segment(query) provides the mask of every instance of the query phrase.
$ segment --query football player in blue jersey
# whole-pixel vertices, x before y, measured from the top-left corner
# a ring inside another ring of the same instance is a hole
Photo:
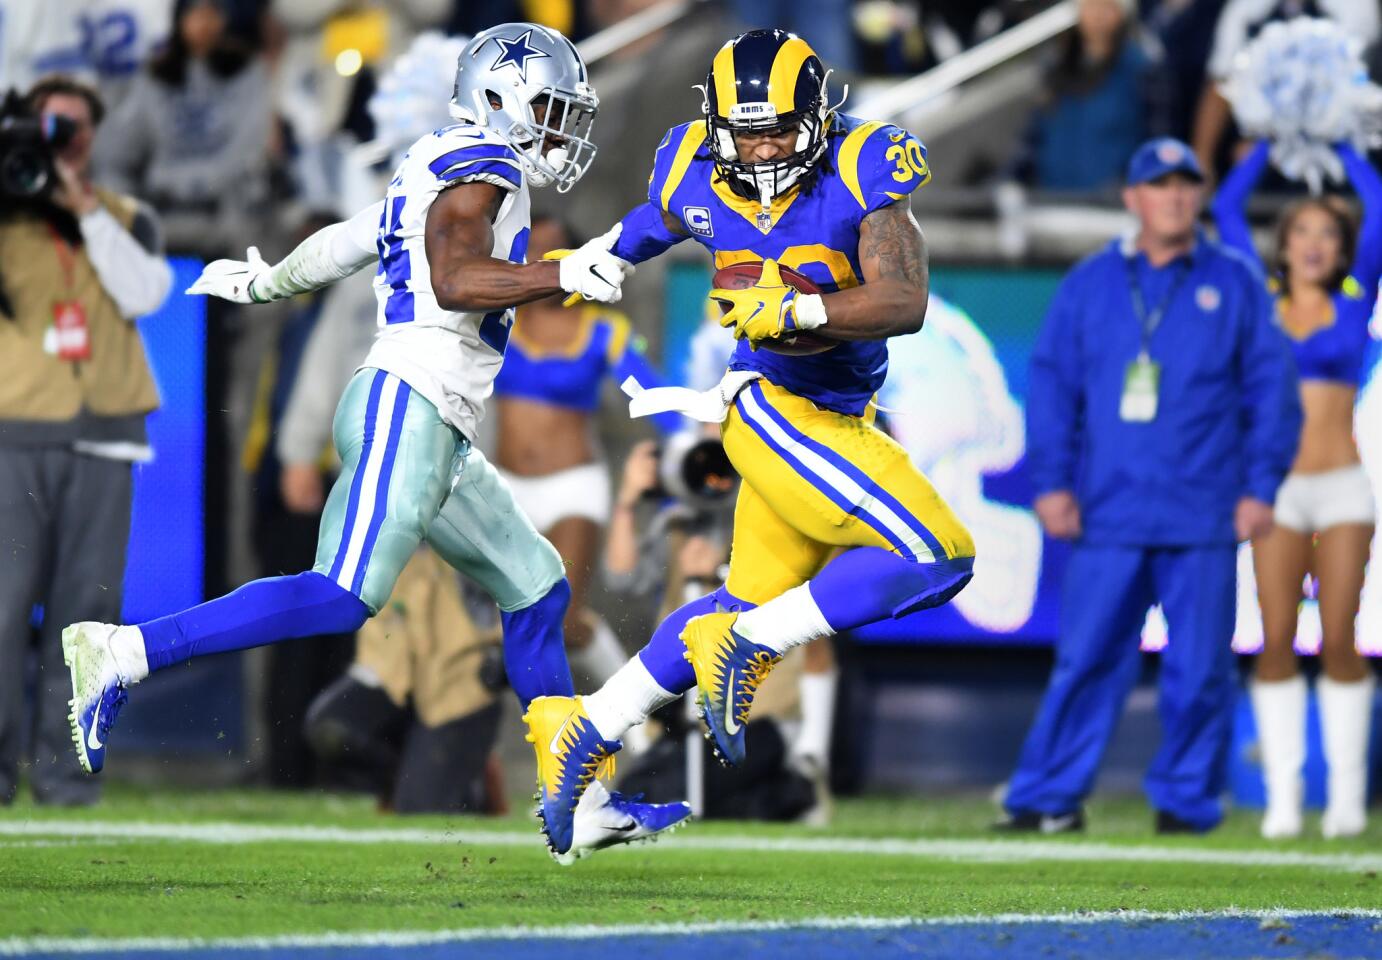
[[[70,719],[79,761],[89,773],[101,770],[111,729],[130,687],[153,671],[208,655],[326,633],[352,632],[384,606],[405,564],[424,539],[448,563],[483,586],[501,608],[507,676],[525,709],[536,696],[574,693],[562,639],[562,621],[571,595],[560,557],[517,506],[507,485],[471,441],[505,353],[516,305],[566,293],[604,302],[617,302],[628,264],[609,252],[617,229],[554,262],[526,263],[531,187],[571,188],[595,156],[588,134],[598,103],[578,51],[562,34],[533,24],[504,24],[476,35],[459,55],[449,124],[415,141],[399,165],[384,200],[306,240],[272,268],[251,248],[248,260],[212,262],[190,290],[242,303],[260,303],[316,290],[377,262],[378,336],[337,406],[333,432],[343,468],[325,506],[314,569],[294,576],[263,579],[188,610],[135,625],[80,623],[63,630],[63,646],[73,685]],[[652,835],[685,819],[686,806],[643,804],[600,789],[584,792],[580,811],[572,795],[561,832],[547,832],[551,851],[562,859]],[[573,738],[566,750],[595,768],[613,752],[603,741]]]
[[[608,742],[690,687],[699,686],[702,714],[717,754],[730,765],[743,758],[743,732],[758,685],[787,650],[816,638],[946,603],[972,578],[973,539],[899,445],[873,425],[872,399],[887,371],[887,338],[920,330],[927,309],[928,269],[923,236],[910,210],[910,194],[931,179],[924,145],[901,128],[840,114],[827,102],[827,71],[804,39],[780,30],[755,30],[730,41],[715,56],[704,90],[704,118],[672,128],[658,146],[646,202],[625,216],[614,253],[631,263],[646,260],[691,237],[713,252],[717,269],[745,261],[764,264],[752,288],[712,290],[740,342],[719,388],[688,403],[685,392],[648,391],[634,398],[634,414],[674,408],[722,424],[723,444],[743,480],[737,504],[729,577],[724,587],[679,609],[659,626],[649,644],[598,692],[583,698],[551,697],[535,700],[527,716],[533,741],[554,744],[543,775],[578,784],[581,770],[556,748],[565,729],[591,730]],[[795,268],[823,292],[803,293],[783,283],[779,265]],[[789,339],[810,330],[816,353]]]

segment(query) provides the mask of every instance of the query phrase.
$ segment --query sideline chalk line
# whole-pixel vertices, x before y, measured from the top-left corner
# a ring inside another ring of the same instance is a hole
[[[1382,853],[1320,853],[1267,850],[1231,850],[1197,847],[1125,846],[1096,842],[1075,843],[1044,840],[918,839],[889,838],[698,836],[692,834],[667,838],[659,846],[660,851],[682,850],[792,854],[838,854],[917,857],[988,863],[1047,861],[1060,862],[1119,861],[1280,868],[1307,868],[1347,871],[1382,870]],[[465,845],[541,848],[538,832],[468,830],[384,829],[226,823],[185,824],[137,822],[32,820],[0,822],[0,837],[106,838],[232,844],[299,842],[342,844]]]

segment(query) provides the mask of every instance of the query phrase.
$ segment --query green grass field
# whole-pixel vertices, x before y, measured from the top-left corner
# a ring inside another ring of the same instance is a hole
[[[733,822],[695,823],[662,843],[602,853],[567,869],[548,859],[531,818],[402,818],[376,814],[364,798],[255,791],[150,791],[114,785],[100,808],[66,812],[19,803],[0,813],[0,937],[244,936],[333,931],[426,930],[480,927],[777,920],[829,917],[934,917],[1128,910],[1306,909],[1323,911],[1382,906],[1382,831],[1376,818],[1366,836],[1345,842],[1299,841],[1267,845],[1256,837],[1256,814],[1240,811],[1208,838],[1160,838],[1152,834],[1149,814],[1138,800],[1106,800],[1091,807],[1091,831],[1083,838],[997,839],[985,829],[994,812],[986,799],[973,795],[938,798],[876,798],[838,802],[834,826],[826,830]],[[329,831],[305,839],[297,827]]]

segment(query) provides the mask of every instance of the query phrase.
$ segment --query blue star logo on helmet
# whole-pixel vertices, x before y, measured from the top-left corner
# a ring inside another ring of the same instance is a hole
[[[495,42],[500,46],[502,52],[489,69],[496,70],[503,65],[511,65],[518,70],[522,82],[527,83],[526,72],[527,62],[532,59],[541,58],[550,58],[550,55],[532,46],[530,42],[533,31],[530,29],[516,39],[509,39],[502,37],[494,37]]]

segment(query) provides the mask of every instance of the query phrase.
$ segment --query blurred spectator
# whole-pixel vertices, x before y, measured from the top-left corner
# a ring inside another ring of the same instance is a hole
[[[1207,78],[1196,113],[1193,129],[1193,144],[1202,166],[1214,181],[1218,171],[1226,168],[1237,153],[1225,139],[1233,129],[1230,107],[1216,87],[1227,78],[1237,55],[1268,23],[1304,16],[1329,18],[1341,24],[1347,34],[1365,48],[1378,38],[1382,23],[1382,14],[1376,0],[1228,0],[1218,20],[1207,70]]]
[[[662,379],[645,358],[642,343],[625,315],[601,305],[587,304],[567,309],[562,295],[520,306],[501,370],[494,384],[497,437],[495,464],[511,488],[516,501],[538,530],[556,547],[565,564],[572,594],[563,630],[575,680],[601,686],[628,658],[610,626],[589,608],[588,595],[600,539],[610,512],[609,474],[595,434],[594,420],[607,378],[617,385],[632,375],[646,386],[661,385]],[[553,249],[573,249],[581,244],[558,218],[537,215],[532,222],[527,258],[537,260]],[[657,418],[657,427],[666,433],[679,427],[681,418],[673,414]]]
[[[83,774],[71,751],[67,712],[70,684],[61,649],[60,630],[70,622],[119,619],[132,496],[132,463],[149,459],[144,419],[160,400],[133,320],[158,308],[171,286],[172,274],[161,254],[157,223],[151,212],[131,198],[94,186],[89,173],[92,143],[104,109],[94,89],[60,76],[41,80],[27,95],[27,110],[66,126],[71,139],[52,156],[55,187],[30,197],[0,196],[0,491],[0,786],[0,804],[14,799],[21,756],[35,757],[31,773],[35,799],[44,803],[83,804],[97,801],[100,782]],[[42,607],[32,751],[19,741],[25,724],[24,667],[31,640],[30,620],[35,607]]]
[[[1214,35],[1214,28],[1226,0],[1143,0],[1141,5],[1143,25],[1159,43],[1163,59],[1164,96],[1169,127],[1164,133],[1184,140],[1190,139],[1193,120],[1205,81],[1206,67]]]
[[[1065,575],[1061,631],[1052,678],[1008,789],[1003,829],[1049,833],[1083,829],[1083,808],[1140,662],[1138,637],[1151,604],[1162,603],[1170,640],[1161,657],[1159,706],[1164,738],[1144,782],[1160,833],[1205,832],[1219,824],[1233,702],[1236,541],[1264,537],[1272,528],[1272,501],[1295,452],[1301,416],[1294,371],[1259,273],[1198,231],[1203,176],[1189,145],[1163,138],[1140,146],[1130,162],[1123,202],[1138,221],[1137,231],[1087,258],[1068,275],[1057,293],[1033,351],[1027,409],[1028,451],[1037,514],[1050,537],[1075,541]]]
[[[279,489],[282,502],[289,511],[304,515],[319,514],[324,504],[327,472],[322,463],[335,460],[330,431],[337,400],[368,351],[377,331],[377,301],[373,288],[373,275],[368,271],[361,271],[332,285],[324,292],[316,318],[291,384],[289,399],[277,424],[275,455],[281,467]]]
[[[1033,4],[1015,0],[863,0],[854,4],[851,11],[858,51],[852,65],[865,74],[908,74],[926,70],[991,36],[1024,15]]]
[[[80,16],[80,28],[84,37],[85,58],[96,79],[103,98],[112,112],[116,111],[135,78],[153,56],[168,44],[174,0],[89,0]]]
[[[644,601],[659,618],[683,604],[683,596],[696,589],[701,597],[722,583],[732,527],[732,496],[737,480],[716,434],[702,436],[689,432],[677,435],[663,446],[649,439],[634,446],[626,460],[607,535],[603,565],[606,588],[627,601]],[[668,478],[682,489],[680,498],[668,489]],[[650,519],[641,522],[639,514],[651,511]]]
[[[363,106],[373,90],[375,72],[407,49],[417,32],[445,24],[456,0],[273,0],[274,19],[287,33],[274,73],[274,107],[283,117],[295,148],[294,167],[303,202],[311,209],[335,209],[346,215],[355,211],[337,209],[341,187],[339,165],[346,149],[372,136],[372,127]],[[464,0],[458,6],[467,7],[472,0]]]
[[[1354,436],[1354,411],[1382,267],[1382,176],[1350,146],[1338,145],[1336,151],[1365,207],[1361,230],[1343,200],[1331,197],[1310,198],[1290,205],[1279,219],[1272,270],[1278,285],[1277,314],[1295,352],[1305,418],[1299,453],[1276,499],[1276,527],[1253,548],[1265,643],[1251,688],[1268,800],[1261,833],[1269,839],[1299,835],[1302,828],[1302,770],[1305,759],[1306,686],[1293,650],[1304,579],[1312,571],[1318,583],[1323,671],[1316,685],[1328,772],[1328,798],[1323,823],[1325,837],[1357,835],[1366,825],[1367,758],[1374,683],[1372,670],[1356,649],[1355,630],[1376,515],[1370,484]],[[1270,143],[1262,142],[1227,176],[1214,201],[1214,213],[1222,241],[1258,261],[1244,209],[1251,190],[1267,167]]]
[[[1030,134],[1030,157],[1022,165],[1023,180],[1042,189],[1076,191],[1105,189],[1117,184],[1135,147],[1152,133],[1160,133],[1165,122],[1158,90],[1161,85],[1157,65],[1159,53],[1140,32],[1132,15],[1131,0],[1079,0],[1077,27],[1058,41],[1056,58],[1046,70],[1042,87],[1048,100],[1034,114]]]
[[[824,63],[830,64],[833,69],[845,72],[854,71],[857,60],[854,47],[850,0],[731,0],[731,9],[744,30],[763,28],[781,28],[797,34],[809,43]]]
[[[428,548],[421,548],[404,568],[389,603],[360,629],[355,660],[348,672],[319,695],[308,712],[304,731],[319,756],[351,785],[372,791],[395,813],[502,812],[506,802],[497,775],[491,789],[485,778],[502,710],[495,694],[504,681],[499,610],[485,593],[465,580]]]
[[[256,225],[266,201],[270,118],[266,68],[240,43],[227,36],[224,0],[178,0],[174,9],[174,31],[166,50],[137,78],[98,145],[99,160],[116,182],[146,194],[165,218],[170,248],[207,257],[242,248],[248,239],[259,234]]]

